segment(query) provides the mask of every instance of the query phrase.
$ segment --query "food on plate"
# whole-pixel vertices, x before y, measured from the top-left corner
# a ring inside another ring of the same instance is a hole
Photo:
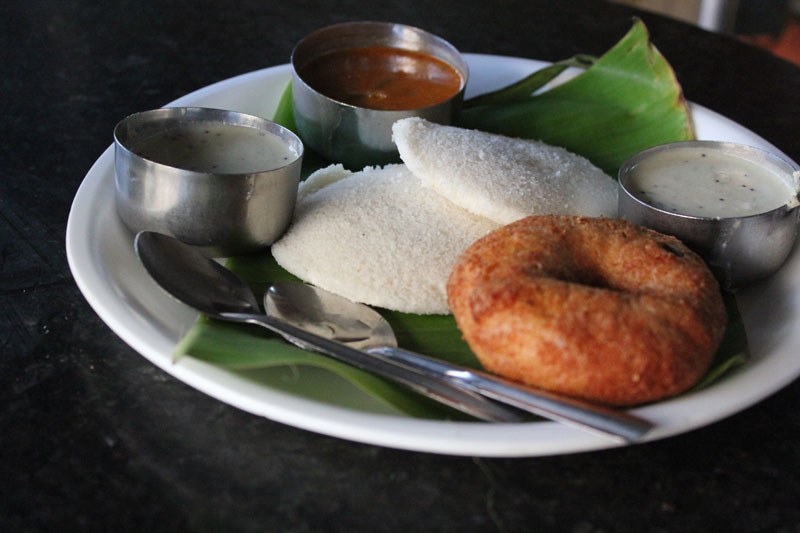
[[[560,146],[585,157],[612,176],[632,154],[650,146],[693,138],[690,110],[666,61],[650,43],[644,25],[637,19],[631,32],[617,45],[600,59],[581,56],[543,68],[521,82],[495,93],[480,96],[466,102],[458,125],[518,137],[537,139]],[[215,364],[225,361],[231,368],[240,368],[245,355],[251,368],[290,361],[308,365],[307,354],[294,352],[270,338],[263,338],[220,322],[200,321],[180,347],[183,352],[202,357]],[[465,344],[447,342],[457,331],[452,321],[445,317],[405,317],[390,313],[387,318],[404,328],[413,339],[412,347],[423,353],[452,360],[469,361],[471,355]],[[713,369],[706,376],[702,386],[716,379],[731,365],[740,364],[747,351],[746,336],[733,302],[730,298],[732,327]],[[232,268],[255,285],[282,278],[286,273],[269,257],[248,256],[231,259]],[[352,174],[339,167],[330,167],[300,185],[301,204],[313,200]],[[299,249],[285,253],[285,267],[291,255],[314,254],[313,261],[325,259],[330,247],[347,241],[336,236],[326,241],[324,220],[318,220],[321,248],[315,255],[312,243],[287,242],[282,245]],[[487,67],[482,57],[473,78],[484,87],[493,83],[485,77],[513,75],[519,63],[497,58],[497,67]],[[296,80],[289,84],[279,103],[274,120],[296,130],[292,90],[298,86]],[[555,92],[548,83],[568,65],[588,69]],[[387,394],[382,387],[370,392],[383,401],[400,409],[413,404],[413,395],[406,397],[393,391]],[[358,271],[349,272],[346,265],[335,266],[342,254],[337,254],[327,262],[334,264],[317,270],[342,275],[354,283],[360,282]],[[343,377],[367,391],[375,381],[359,373],[341,372]],[[372,260],[360,249],[347,258],[353,265],[361,259]],[[357,201],[362,192],[348,186],[353,201]],[[307,170],[317,162],[311,163],[307,151],[304,166]],[[246,342],[229,342],[249,335]],[[387,279],[396,272],[391,269],[386,272]],[[332,157],[333,161],[344,162],[343,158]],[[291,270],[303,276],[300,268]],[[381,170],[374,177],[386,176]],[[371,223],[364,225],[371,233]]]
[[[672,396],[689,388],[704,375],[722,338],[727,320],[718,284],[702,260],[679,241],[620,219],[555,216],[533,216],[500,228],[477,241],[459,259],[447,283],[448,300],[456,320],[469,345],[484,366],[495,373],[535,386],[610,405],[634,405]]]
[[[393,137],[403,161],[426,185],[464,209],[502,224],[506,224],[534,214],[550,214],[600,216],[617,216],[617,183],[587,160],[562,148],[531,140],[518,139],[450,126],[439,125],[420,118],[408,118],[396,122],[393,127]]]
[[[421,183],[404,165],[389,165],[383,168],[368,168],[356,173],[345,170],[340,164],[317,171],[301,186],[292,224],[287,232],[272,248],[273,256],[282,267],[306,281],[355,301],[406,312],[425,314],[448,314],[445,286],[449,274],[458,256],[479,237],[498,227],[495,223],[461,209]]]
[[[428,53],[385,46],[370,46],[335,50],[314,58],[300,67],[298,74],[311,88],[335,100],[351,105],[382,110],[407,110],[423,108],[442,102],[456,95],[464,85],[464,80],[456,68]]]

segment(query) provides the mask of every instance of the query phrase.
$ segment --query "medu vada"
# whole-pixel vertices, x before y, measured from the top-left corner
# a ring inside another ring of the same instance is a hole
[[[545,215],[528,217],[498,229],[479,239],[461,255],[447,283],[448,302],[463,336],[484,367],[497,374],[533,386],[608,405],[625,406],[654,401],[680,393],[698,381],[707,370],[723,336],[727,318],[718,283],[701,258],[676,239],[619,219]]]

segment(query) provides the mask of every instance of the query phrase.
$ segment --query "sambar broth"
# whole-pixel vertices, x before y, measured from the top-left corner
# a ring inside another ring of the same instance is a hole
[[[374,46],[333,51],[313,59],[299,69],[298,74],[311,88],[330,98],[353,106],[382,110],[405,110],[425,108],[442,102],[456,95],[462,88],[464,81],[459,72],[451,65],[426,53],[390,47]]]

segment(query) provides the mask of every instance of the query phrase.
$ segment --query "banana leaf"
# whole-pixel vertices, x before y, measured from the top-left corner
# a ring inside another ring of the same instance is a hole
[[[561,146],[588,159],[611,176],[615,176],[624,161],[639,151],[659,144],[695,138],[690,112],[680,86],[670,65],[649,40],[648,32],[642,21],[637,19],[628,33],[610,50],[571,80],[542,92],[535,92],[564,66],[587,64],[586,56],[580,56],[544,69],[505,89],[467,101],[459,118],[459,126],[516,137],[537,139],[553,145]]]
[[[280,98],[274,115],[272,121],[286,128],[299,135],[294,118],[292,104],[292,83],[291,79],[287,84]],[[300,179],[304,181],[310,174],[319,169],[330,164],[325,158],[305,144]]]
[[[575,57],[560,61],[533,73],[527,77],[504,88],[491,92],[476,96],[464,102],[463,108],[477,107],[485,105],[502,104],[527,100],[540,89],[570,67],[585,69],[593,65],[598,59],[587,55],[576,55]]]

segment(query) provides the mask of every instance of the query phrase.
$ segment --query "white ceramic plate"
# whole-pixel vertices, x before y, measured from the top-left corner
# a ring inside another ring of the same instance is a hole
[[[254,414],[297,427],[350,440],[403,449],[459,455],[488,456],[530,456],[558,454],[605,448],[617,445],[603,438],[552,422],[536,422],[503,425],[482,423],[421,420],[392,414],[366,401],[356,389],[349,391],[331,375],[312,372],[303,379],[317,380],[313,389],[324,389],[317,397],[293,394],[289,385],[277,387],[188,358],[173,362],[171,353],[198,314],[167,296],[147,275],[133,254],[132,235],[122,226],[114,210],[113,145],[106,150],[88,172],[75,197],[68,222],[66,243],[69,263],[78,286],[99,316],[130,346],[176,378],[213,397]],[[709,389],[632,411],[658,425],[646,439],[655,440],[701,427],[744,409],[790,383],[800,374],[800,358],[795,353],[800,341],[800,254],[794,253],[781,271],[769,280],[742,293],[739,300],[753,352],[751,361]],[[241,75],[201,89],[168,104],[218,107],[271,117],[290,73],[288,64]],[[471,69],[468,96],[507,85],[546,64],[532,60],[482,55],[466,55]],[[745,128],[705,108],[693,104],[692,108],[699,138],[741,142],[777,152],[776,148]],[[325,402],[326,388],[336,389],[337,403]]]

